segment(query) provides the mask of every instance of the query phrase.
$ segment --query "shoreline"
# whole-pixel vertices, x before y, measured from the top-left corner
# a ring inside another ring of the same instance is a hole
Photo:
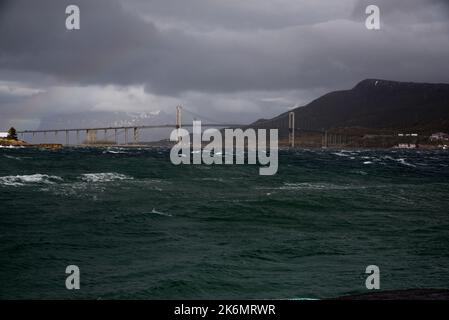
[[[399,151],[436,151],[438,150],[445,151],[446,149],[442,147],[433,146],[429,146],[414,148],[402,148],[394,147],[390,148],[382,147],[370,147],[362,146],[358,147],[352,146],[343,146],[321,147],[298,146],[292,147],[280,145],[278,149],[280,151],[293,151],[308,150],[339,151],[343,150],[348,151]],[[174,145],[166,144],[145,144],[125,145],[121,144],[117,145],[90,145],[86,144],[80,145],[68,145],[47,143],[43,144],[39,144],[17,143],[13,144],[7,143],[0,143],[0,148],[41,148],[50,149],[73,148],[127,148],[131,149],[136,148],[170,148]]]
[[[38,143],[34,144],[21,140],[0,139],[0,147],[7,148],[21,147],[26,148],[45,148],[49,149],[72,148],[150,148],[157,147],[170,148],[176,144],[166,141],[145,142],[134,144],[88,144],[66,145],[59,143]],[[346,144],[328,146],[298,145],[292,147],[284,141],[279,141],[278,148],[279,151],[294,150],[327,150],[331,151],[350,150],[370,150],[374,151],[377,150],[413,150],[417,151],[430,150],[447,150],[447,145],[421,144],[413,148],[403,148],[396,146],[389,147],[380,145],[378,146],[369,146],[363,145],[357,146],[353,144],[351,145],[344,145]]]

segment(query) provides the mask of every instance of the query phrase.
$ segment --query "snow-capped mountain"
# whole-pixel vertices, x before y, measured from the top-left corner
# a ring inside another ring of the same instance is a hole
[[[60,129],[83,128],[107,127],[153,125],[162,124],[175,124],[175,115],[170,115],[161,111],[143,112],[139,113],[135,112],[118,112],[96,111],[94,112],[88,112],[65,114],[56,114],[47,116],[41,119],[41,122],[38,129]]]

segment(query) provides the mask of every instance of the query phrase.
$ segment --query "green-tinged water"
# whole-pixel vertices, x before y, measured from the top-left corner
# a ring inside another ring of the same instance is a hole
[[[274,176],[258,176],[258,166],[239,165],[205,166],[173,166],[169,160],[169,149],[70,149],[50,150],[1,148],[0,156],[0,298],[136,298],[140,299],[191,298],[322,298],[365,292],[365,267],[373,264],[380,267],[382,289],[429,288],[449,288],[449,153],[444,151],[299,151],[280,153],[278,174]],[[65,268],[73,263],[81,269],[81,290],[70,291],[65,288]]]

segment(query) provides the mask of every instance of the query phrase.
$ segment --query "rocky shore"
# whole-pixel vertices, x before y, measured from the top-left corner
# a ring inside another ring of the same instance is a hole
[[[28,145],[25,141],[19,140],[10,139],[4,138],[0,138],[0,145],[3,146],[24,146]]]
[[[60,144],[30,144],[24,141],[20,140],[16,140],[10,139],[0,138],[0,146],[7,147],[29,147],[48,148],[60,148],[64,145]]]

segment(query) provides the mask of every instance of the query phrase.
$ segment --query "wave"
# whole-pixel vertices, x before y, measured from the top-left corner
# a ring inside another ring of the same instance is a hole
[[[343,151],[339,152],[332,153],[335,155],[341,157],[349,157],[352,155],[349,153],[347,153]]]
[[[16,157],[8,155],[5,154],[4,157],[10,159],[17,160],[21,161],[22,159],[23,158],[17,157]]]
[[[63,181],[62,177],[56,176],[52,176],[44,174],[35,174],[31,175],[26,175],[6,176],[0,177],[0,185],[11,186],[23,186],[29,184],[35,184],[39,183],[52,184],[56,183],[58,181]]]
[[[410,163],[405,160],[407,159],[402,158],[395,160],[401,164],[412,167],[416,167],[415,165]]]
[[[81,179],[86,182],[108,182],[120,180],[132,180],[133,178],[129,176],[123,174],[111,172],[109,173],[94,173],[82,174]]]
[[[126,149],[122,148],[108,148],[108,149],[103,151],[102,153],[104,154],[108,153],[113,154],[126,154],[130,153],[124,150]]]
[[[309,183],[303,182],[305,183],[285,183],[280,187],[276,189],[281,190],[329,190],[333,189],[335,190],[346,189],[361,188],[360,186],[340,185],[328,183]]]
[[[199,181],[210,181],[221,182],[221,183],[225,181],[221,178],[217,178],[207,177],[205,178],[194,178],[194,180]]]
[[[40,188],[40,191],[48,192],[59,195],[74,197],[91,197],[96,201],[96,193],[101,193],[105,191],[107,187],[107,183],[110,182],[128,180],[133,180],[132,177],[123,174],[112,172],[107,173],[91,173],[81,174],[76,180],[68,179],[61,183],[56,184],[50,183]],[[56,178],[62,179],[58,177],[50,177],[50,181]],[[11,181],[7,181],[8,183],[12,183]]]
[[[350,157],[359,155],[360,151],[354,150],[339,150],[341,151],[332,152],[332,154],[341,157]]]
[[[20,149],[24,148],[23,146],[19,146],[7,145],[0,145],[0,148],[11,149]]]
[[[344,184],[321,182],[304,182],[292,183],[284,182],[281,186],[273,187],[256,187],[255,190],[265,190],[269,191],[274,190],[291,191],[302,190],[306,191],[311,190],[357,190],[375,188],[385,188],[390,186],[387,184],[365,185],[348,183]],[[360,170],[360,174],[363,175],[368,174],[365,172]]]
[[[101,152],[104,154],[108,153],[113,154],[127,154],[127,152],[122,151],[109,150]]]
[[[406,166],[412,167],[416,167],[417,166],[411,163],[407,162],[405,158],[399,158],[397,159],[390,156],[385,156],[382,158],[389,160],[394,161]]]
[[[161,215],[163,216],[172,217],[172,215],[167,213],[165,213],[158,211],[154,208],[153,208],[151,212],[153,214]]]

